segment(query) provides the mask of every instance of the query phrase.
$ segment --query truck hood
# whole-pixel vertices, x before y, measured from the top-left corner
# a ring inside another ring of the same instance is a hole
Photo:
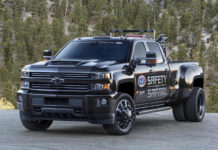
[[[117,62],[113,61],[105,61],[103,62],[95,60],[88,60],[86,61],[42,61],[23,67],[31,71],[49,72],[50,72],[75,71],[89,72],[92,71],[100,71],[98,70],[106,71],[109,66],[112,66],[118,64]]]

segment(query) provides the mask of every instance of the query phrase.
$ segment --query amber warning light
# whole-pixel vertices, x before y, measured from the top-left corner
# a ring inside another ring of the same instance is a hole
[[[150,58],[149,63],[157,63],[157,59],[151,59]]]

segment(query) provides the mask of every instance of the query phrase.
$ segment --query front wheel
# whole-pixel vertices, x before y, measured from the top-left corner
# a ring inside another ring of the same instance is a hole
[[[134,103],[131,97],[127,94],[122,94],[118,97],[117,106],[116,104],[115,120],[114,125],[103,125],[104,128],[108,134],[117,135],[125,135],[129,133],[132,129],[134,125],[136,116]]]
[[[27,120],[23,120],[21,114],[20,115],[20,119],[24,127],[27,129],[35,131],[42,131],[48,129],[51,125],[53,121],[45,120],[31,121]]]
[[[205,113],[205,96],[204,92],[202,88],[195,87],[195,89],[194,87],[192,93],[190,97],[186,102],[186,117],[188,121],[195,122],[199,122],[203,120]]]

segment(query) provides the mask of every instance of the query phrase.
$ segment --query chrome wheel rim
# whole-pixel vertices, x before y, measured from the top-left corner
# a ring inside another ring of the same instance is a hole
[[[127,131],[131,128],[133,123],[134,123],[135,117],[135,113],[134,109],[128,100],[124,99],[122,100],[118,103],[118,104],[116,108],[116,122],[119,129],[123,131]]]

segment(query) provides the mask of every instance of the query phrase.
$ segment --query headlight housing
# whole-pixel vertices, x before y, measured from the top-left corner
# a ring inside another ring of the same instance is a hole
[[[25,77],[23,78],[29,77],[29,72],[27,71],[21,71],[21,77]]]
[[[92,90],[97,91],[105,90],[109,90],[110,88],[110,84],[102,84],[96,83],[98,84],[92,84],[91,86]]]
[[[21,81],[21,88],[29,88],[29,82],[25,81]]]
[[[30,65],[27,65],[23,67],[21,71],[21,77],[25,77],[23,78],[28,77],[29,77],[29,73]]]
[[[110,79],[111,78],[110,73],[92,73],[92,79]]]

